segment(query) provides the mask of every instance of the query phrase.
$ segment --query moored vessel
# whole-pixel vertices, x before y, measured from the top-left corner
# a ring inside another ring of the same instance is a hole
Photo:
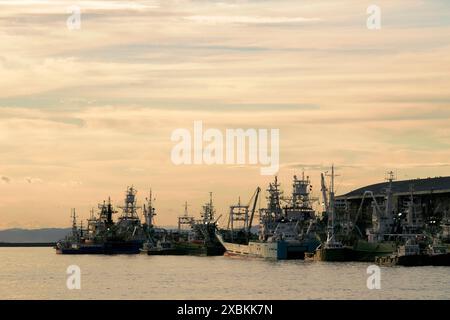
[[[263,258],[278,260],[297,259],[304,259],[305,253],[314,251],[320,243],[313,231],[313,226],[315,215],[309,195],[310,182],[304,175],[301,180],[294,176],[292,196],[284,199],[276,176],[274,182],[269,184],[267,207],[259,210],[260,216],[260,221],[257,240],[251,233],[251,227],[260,191],[259,187],[250,201],[250,204],[254,198],[251,214],[249,216],[249,205],[245,206],[240,205],[230,207],[230,219],[232,227],[236,219],[235,209],[241,210],[238,220],[245,221],[244,226],[237,232],[246,236],[233,238],[235,232],[234,228],[225,232],[218,233],[217,237],[225,247],[227,255],[234,255]],[[231,238],[225,239],[226,234],[231,234]],[[283,200],[286,204],[283,208],[281,204]]]
[[[123,212],[116,223],[113,220],[113,214],[118,212],[112,206],[111,200],[105,201],[98,206],[99,210],[97,217],[93,216],[95,212],[91,211],[91,216],[88,220],[87,228],[83,228],[82,222],[80,227],[77,226],[75,209],[72,213],[72,232],[62,240],[58,241],[55,247],[57,253],[62,254],[138,254],[145,240],[149,230],[143,226],[137,214],[136,195],[136,191],[133,187],[127,188],[124,206],[120,207]]]
[[[196,220],[194,217],[189,215],[187,201],[185,204],[185,209],[184,214],[178,217],[178,230],[166,230],[158,228],[154,228],[154,233],[144,245],[142,251],[150,255],[187,255],[210,256],[224,255],[225,249],[215,236],[217,228],[217,219],[215,217],[216,210],[213,204],[212,193],[210,193],[210,201],[202,206],[201,219]]]
[[[217,223],[220,218],[220,215],[217,219],[215,218],[216,210],[213,204],[212,192],[210,192],[210,200],[202,206],[201,219],[196,220],[188,215],[187,208],[187,203],[185,206],[185,212],[184,216],[179,217],[179,232],[177,236],[174,240],[173,246],[176,248],[177,252],[181,252],[187,255],[218,256],[223,255],[226,250],[216,237]],[[180,229],[183,223],[188,228],[183,231]]]
[[[413,239],[408,239],[405,244],[398,247],[397,252],[387,256],[382,256],[376,257],[376,263],[383,266],[405,266],[409,267],[426,266],[450,266],[450,254],[445,246],[440,243],[436,239],[424,249],[422,249],[420,243]]]
[[[321,181],[322,191],[325,208],[325,212],[327,215],[328,220],[327,233],[327,240],[318,247],[314,255],[308,255],[308,260],[312,259],[318,261],[342,262],[354,260],[353,253],[353,248],[344,244],[336,239],[335,226],[335,204],[334,181],[335,177],[334,166],[332,166],[331,173],[331,184],[329,190],[327,187],[325,181],[325,175],[321,173]]]

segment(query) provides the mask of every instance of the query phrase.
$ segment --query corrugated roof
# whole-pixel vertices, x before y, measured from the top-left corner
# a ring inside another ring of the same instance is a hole
[[[410,187],[412,184],[415,193],[422,193],[437,192],[450,191],[450,177],[435,177],[437,178],[418,179],[399,181],[394,181],[392,184],[392,190],[394,194],[409,193],[410,191]],[[376,195],[381,195],[385,193],[388,186],[389,186],[389,182],[380,183],[371,185],[357,189],[346,194],[338,196],[337,199],[354,198],[362,197],[365,191],[372,191]]]

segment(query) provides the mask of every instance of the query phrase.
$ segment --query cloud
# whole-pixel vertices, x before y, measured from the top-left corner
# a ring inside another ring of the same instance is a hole
[[[61,186],[66,187],[77,187],[82,185],[83,183],[81,181],[77,181],[72,180],[65,182],[63,182],[61,184]]]
[[[42,183],[43,181],[42,179],[38,178],[27,177],[26,179],[25,177],[25,181],[29,183],[29,184]]]
[[[312,163],[308,164],[304,163],[286,163],[281,167],[285,168],[296,169],[300,169],[308,171],[329,171],[332,165],[331,163],[318,163],[314,164]],[[335,166],[336,169],[349,169],[362,168],[368,165],[360,165],[362,164],[356,165],[347,165],[341,164],[343,165]]]
[[[62,0],[58,1],[48,0],[18,0],[8,1],[0,0],[0,6],[17,7],[36,7],[40,8],[44,10],[56,7],[60,7],[79,6],[83,10],[89,9],[90,10],[142,10],[159,8],[159,1],[155,0],[137,1],[105,1],[83,0],[74,1],[70,0]]]
[[[5,176],[1,176],[0,178],[2,182],[3,181],[5,183],[10,183],[11,180],[9,180],[11,179]]]
[[[291,17],[273,17],[251,16],[197,16],[190,16],[184,17],[184,19],[198,23],[215,24],[280,24],[303,23],[307,23],[318,22],[322,20],[319,18]]]

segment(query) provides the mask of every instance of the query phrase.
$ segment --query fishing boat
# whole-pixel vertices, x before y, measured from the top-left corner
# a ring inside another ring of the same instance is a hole
[[[224,255],[225,249],[215,235],[218,228],[217,225],[220,216],[216,219],[215,215],[216,211],[213,202],[212,192],[210,192],[210,197],[209,201],[203,205],[200,215],[201,219],[196,220],[195,218],[189,216],[187,209],[187,202],[185,205],[185,214],[179,217],[179,229],[178,236],[174,238],[173,246],[176,248],[177,253],[180,252],[189,255],[214,256]],[[185,225],[187,229],[181,231],[181,226]]]
[[[221,243],[216,239],[215,234],[217,227],[217,222],[220,217],[216,220],[215,215],[216,211],[213,202],[212,193],[210,193],[210,201],[202,206],[201,219],[196,220],[193,216],[189,215],[187,201],[184,206],[185,208],[184,214],[178,217],[178,230],[167,230],[153,226],[153,231],[144,245],[141,251],[149,255],[187,255],[214,256],[223,255],[225,250]],[[152,209],[152,204],[148,202],[148,207]]]
[[[335,175],[334,166],[332,166],[331,173],[331,184],[329,189],[325,182],[325,174],[321,174],[321,182],[322,192],[325,208],[325,212],[327,215],[328,220],[327,235],[327,240],[316,249],[314,255],[310,254],[308,256],[308,260],[312,259],[318,261],[342,262],[347,261],[351,261],[354,259],[353,254],[353,248],[344,244],[336,239],[335,226],[335,220],[336,216],[335,211],[335,198],[334,185]]]
[[[410,239],[403,245],[399,246],[396,253],[388,256],[384,256],[376,257],[376,263],[383,266],[393,266],[397,265],[406,266],[421,266],[426,265],[427,256],[421,254],[420,250],[420,246],[414,240]]]
[[[299,259],[304,259],[305,253],[314,251],[321,243],[311,231],[312,222],[315,218],[314,210],[312,209],[309,195],[310,189],[310,180],[303,175],[302,180],[294,176],[292,196],[284,199],[276,176],[274,182],[269,184],[267,208],[260,209],[260,222],[257,240],[252,236],[251,227],[261,189],[258,187],[248,205],[244,206],[239,203],[230,207],[230,220],[231,230],[218,232],[216,236],[225,248],[227,255],[232,255],[263,258],[276,260]],[[234,227],[235,221],[244,221],[244,225],[236,233],[246,235],[243,237],[233,237],[236,231]],[[253,201],[253,206],[250,212],[249,207]],[[281,204],[282,201],[287,204],[283,207]],[[228,233],[231,237],[225,238]]]
[[[439,241],[435,239],[432,244],[429,245],[427,249],[426,253],[428,256],[429,264],[433,266],[450,266],[450,252],[447,246],[443,244]]]
[[[99,210],[97,218],[94,215],[94,210],[91,211],[91,216],[88,220],[87,228],[83,228],[82,222],[79,228],[77,224],[75,210],[72,211],[72,232],[62,240],[58,241],[55,247],[56,253],[61,254],[138,254],[146,238],[146,229],[142,224],[137,214],[136,195],[136,191],[133,187],[127,188],[124,206],[120,207],[123,211],[117,222],[113,222],[113,214],[118,212],[113,207],[109,199],[98,206]]]
[[[441,244],[435,239],[432,244],[428,245],[425,250],[422,250],[420,243],[416,241],[416,239],[411,238],[406,241],[404,245],[399,246],[396,253],[388,256],[381,256],[376,258],[376,263],[383,266],[409,266],[407,267],[416,266],[450,266],[450,254],[445,246]]]

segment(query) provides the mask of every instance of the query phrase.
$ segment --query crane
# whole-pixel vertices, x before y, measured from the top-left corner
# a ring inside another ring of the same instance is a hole
[[[254,195],[251,197],[254,198],[253,206],[252,208],[250,220],[248,225],[248,229],[247,232],[250,233],[251,231],[252,224],[255,212],[258,199],[261,189],[262,188],[258,187],[257,188]]]

